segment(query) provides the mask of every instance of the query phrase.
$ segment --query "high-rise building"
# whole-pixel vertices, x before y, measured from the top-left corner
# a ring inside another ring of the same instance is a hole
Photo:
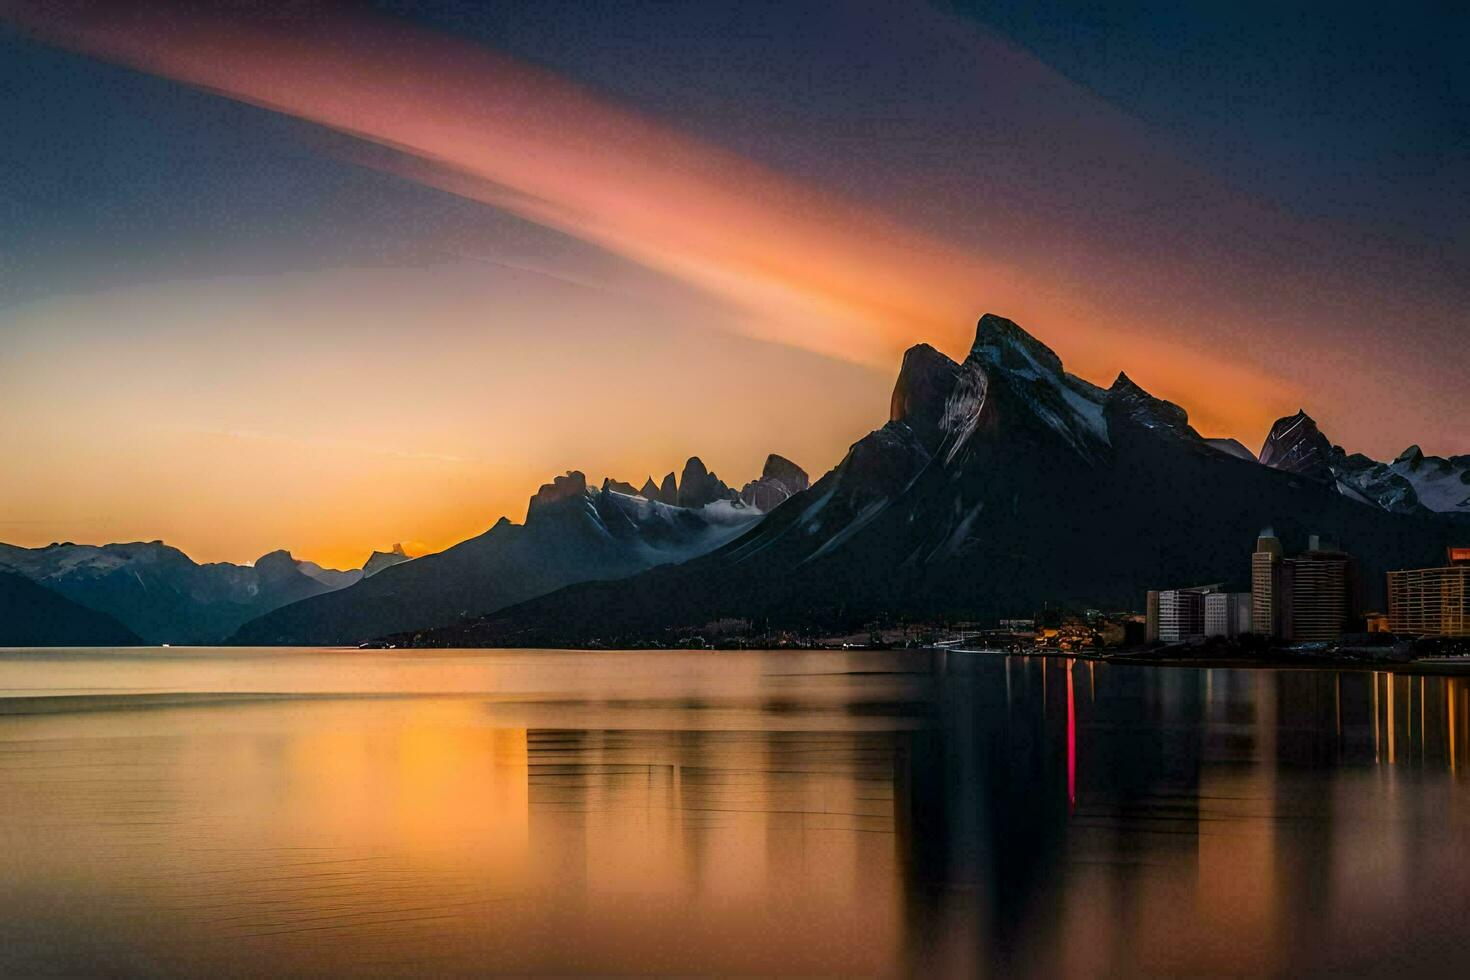
[[[1204,636],[1209,637],[1236,637],[1251,630],[1253,597],[1251,593],[1210,592],[1204,596]]]
[[[1350,555],[1321,544],[1314,535],[1311,548],[1300,556],[1283,560],[1279,574],[1282,619],[1281,636],[1291,642],[1329,642],[1339,639],[1349,628],[1359,612],[1356,563]]]
[[[1270,528],[1263,530],[1257,541],[1256,548],[1252,556],[1252,584],[1251,627],[1254,632],[1271,637],[1281,636],[1282,631],[1282,611],[1280,591],[1280,572],[1284,553],[1281,543]]]
[[[1149,590],[1146,595],[1146,618],[1145,639],[1147,643],[1158,642],[1160,629],[1159,620],[1159,598],[1160,594],[1158,590]]]
[[[1166,590],[1159,592],[1158,639],[1164,643],[1177,643],[1204,637],[1204,601],[1207,594],[1216,591],[1217,585],[1186,589]]]
[[[1389,622],[1393,632],[1420,635],[1470,635],[1470,549],[1451,548],[1448,554],[1449,564],[1442,567],[1388,572]]]
[[[1295,642],[1329,642],[1340,638],[1359,613],[1359,585],[1355,560],[1351,556],[1324,543],[1315,535],[1311,536],[1308,551],[1294,558],[1285,558],[1281,543],[1269,528],[1258,537],[1252,560],[1251,627],[1256,633]]]

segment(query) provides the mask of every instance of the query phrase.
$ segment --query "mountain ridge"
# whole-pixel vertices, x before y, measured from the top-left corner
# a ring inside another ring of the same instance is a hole
[[[286,605],[242,625],[230,639],[232,643],[270,645],[354,645],[395,630],[448,624],[587,579],[618,579],[657,565],[682,562],[724,544],[758,521],[767,511],[741,499],[695,456],[684,463],[682,480],[671,475],[656,486],[650,476],[643,488],[654,496],[632,492],[632,484],[608,478],[599,486],[590,485],[582,471],[571,470],[542,485],[528,500],[525,523],[517,524],[503,517],[487,531],[436,554],[384,568],[351,587]],[[791,495],[783,480],[805,485],[805,472],[775,454],[768,458],[760,493],[765,503],[777,506]],[[668,498],[686,501],[686,506],[668,503]]]
[[[362,576],[297,560],[286,550],[272,551],[246,566],[225,562],[197,563],[181,550],[160,540],[91,545],[60,541],[34,549],[0,543],[0,570],[8,569],[83,607],[112,617],[147,642],[178,645],[213,644],[222,641],[244,623],[277,607],[357,581]]]
[[[1461,526],[1438,515],[1395,514],[1214,445],[1194,431],[1183,408],[1150,395],[1122,373],[1108,390],[1066,373],[1060,357],[1013,322],[988,314],[977,323],[975,342],[965,360],[957,363],[925,344],[905,353],[885,424],[854,443],[838,465],[735,541],[683,565],[657,568],[617,582],[583,582],[468,623],[392,639],[427,645],[519,645],[666,640],[716,621],[739,619],[771,628],[852,627],[872,617],[953,618],[1030,614],[1046,601],[1104,608],[1140,608],[1145,589],[1224,579],[1237,588],[1249,588],[1249,556],[1260,528],[1274,523],[1290,547],[1305,547],[1308,534],[1323,533],[1357,549],[1370,580],[1381,583],[1385,568],[1433,562]]]

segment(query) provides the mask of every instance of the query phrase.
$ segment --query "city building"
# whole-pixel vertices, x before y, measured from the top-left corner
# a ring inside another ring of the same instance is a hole
[[[1253,595],[1249,593],[1210,592],[1204,596],[1204,636],[1234,638],[1251,631]]]
[[[1280,571],[1284,553],[1281,543],[1272,529],[1266,528],[1258,538],[1255,551],[1252,556],[1252,600],[1251,619],[1253,632],[1274,637],[1281,635]]]
[[[1159,642],[1159,590],[1149,590],[1146,595],[1145,636],[1145,642],[1150,643]]]
[[[1338,639],[1353,626],[1360,610],[1360,587],[1356,563],[1352,556],[1321,541],[1317,535],[1311,536],[1307,552],[1286,559],[1280,542],[1268,528],[1259,538],[1252,559],[1252,593],[1251,608],[1252,628],[1255,632],[1294,643],[1311,642],[1330,642]]]
[[[1219,590],[1218,584],[1191,588],[1158,591],[1156,626],[1146,629],[1146,634],[1156,634],[1159,641],[1167,643],[1177,643],[1200,639],[1205,635],[1205,596]]]
[[[1453,636],[1470,635],[1470,548],[1452,548],[1448,550],[1448,565],[1440,567],[1388,572],[1389,612],[1390,627],[1394,633],[1434,636]]]

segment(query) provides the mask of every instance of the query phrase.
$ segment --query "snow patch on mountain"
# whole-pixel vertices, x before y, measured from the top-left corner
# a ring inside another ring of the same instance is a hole
[[[958,379],[955,388],[946,401],[940,423],[940,429],[945,435],[945,462],[951,462],[974,432],[985,407],[989,384],[988,376],[980,369],[966,364],[967,370],[963,370]]]
[[[1359,453],[1347,454],[1341,447],[1332,445],[1305,412],[1276,421],[1261,451],[1260,461],[1269,466],[1333,484],[1343,496],[1396,513],[1421,513],[1428,512],[1470,514],[1470,457],[1460,456],[1448,458],[1427,456],[1416,446],[1411,446],[1390,463],[1381,463]]]

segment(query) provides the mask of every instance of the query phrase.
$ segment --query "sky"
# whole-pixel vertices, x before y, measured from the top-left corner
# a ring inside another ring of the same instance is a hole
[[[732,485],[755,477],[767,452],[781,452],[818,476],[883,419],[902,350],[922,341],[962,358],[982,312],[1009,315],[1056,350],[1071,371],[1105,386],[1120,372],[1188,409],[1196,428],[1258,448],[1274,418],[1305,408],[1346,449],[1390,458],[1412,443],[1439,455],[1470,452],[1470,235],[1470,13],[1452,4],[1357,9],[1357,5],[925,3],[606,3],[146,4],[0,0],[0,336],[0,539],[13,543],[166,539],[199,560],[247,561],[276,548],[341,568],[395,542],[434,551],[523,513],[535,487],[567,468],[642,483],[698,455]]]

